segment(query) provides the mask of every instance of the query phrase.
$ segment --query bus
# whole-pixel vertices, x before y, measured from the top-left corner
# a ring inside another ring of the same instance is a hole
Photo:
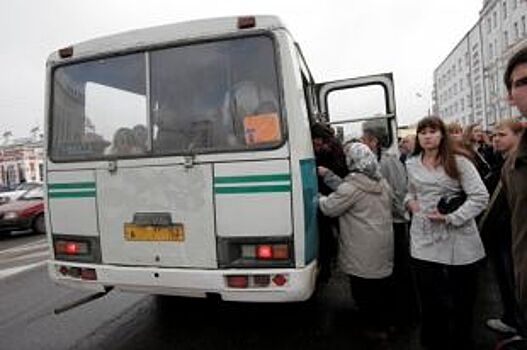
[[[313,79],[300,48],[277,16],[245,16],[199,20],[125,32],[61,48],[49,56],[46,67],[45,166],[45,193],[47,235],[53,252],[47,269],[53,280],[62,285],[101,292],[112,290],[194,297],[220,296],[222,300],[256,302],[287,302],[307,300],[314,292],[318,269],[317,202],[317,177],[310,128],[316,122],[330,123],[342,138],[351,137],[366,124],[385,129],[385,147],[395,147],[396,118],[392,75],[388,73],[316,84]]]

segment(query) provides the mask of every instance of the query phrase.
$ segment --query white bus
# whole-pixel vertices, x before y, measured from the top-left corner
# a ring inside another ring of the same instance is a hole
[[[394,98],[391,73],[315,85],[298,46],[280,20],[272,15],[201,20],[127,32],[66,47],[51,54],[47,62],[46,125],[46,223],[53,254],[48,266],[52,279],[61,284],[101,291],[112,289],[166,295],[201,297],[218,294],[223,300],[284,302],[307,300],[315,289],[318,245],[316,213],[317,181],[310,126],[317,121],[333,121],[343,133],[353,133],[365,120],[388,129],[385,146],[393,148],[396,127]],[[366,111],[351,112],[371,101]],[[349,94],[353,87],[362,93]]]

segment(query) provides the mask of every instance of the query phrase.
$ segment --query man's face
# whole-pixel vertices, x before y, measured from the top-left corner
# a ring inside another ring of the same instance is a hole
[[[409,136],[405,136],[401,141],[399,146],[400,148],[401,153],[406,154],[412,153],[414,148],[414,146],[415,136],[413,136],[407,135]]]
[[[523,116],[527,116],[527,63],[523,63],[516,66],[513,70],[511,74],[511,78],[512,86],[508,96],[510,104],[517,107],[520,112]]]
[[[329,146],[324,140],[324,139],[319,137],[315,137],[312,141],[313,141],[313,146],[315,154],[323,154],[331,151],[330,147]]]

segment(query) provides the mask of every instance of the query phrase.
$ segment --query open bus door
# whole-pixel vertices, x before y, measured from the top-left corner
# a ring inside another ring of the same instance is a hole
[[[315,86],[317,94],[321,120],[335,128],[337,136],[344,142],[358,140],[365,129],[374,128],[386,136],[382,141],[382,147],[396,152],[397,144],[396,133],[397,129],[393,77],[391,73],[320,83]]]

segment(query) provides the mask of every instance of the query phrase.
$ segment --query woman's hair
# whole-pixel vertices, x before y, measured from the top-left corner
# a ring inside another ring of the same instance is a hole
[[[430,128],[433,130],[439,130],[442,136],[439,146],[438,155],[439,164],[441,164],[445,170],[445,173],[450,177],[458,180],[460,179],[460,175],[455,158],[455,154],[458,154],[469,157],[467,153],[463,150],[454,146],[444,123],[438,116],[431,116],[421,119],[418,123],[416,133],[416,140],[413,155],[420,155],[425,150],[420,146],[418,134],[426,128]]]
[[[466,147],[469,147],[473,145],[474,143],[472,133],[473,135],[473,131],[476,127],[480,126],[479,123],[472,123],[465,127],[465,129],[463,133],[463,142]]]
[[[512,118],[501,119],[494,127],[495,130],[500,129],[507,128],[511,130],[514,134],[519,135],[524,129],[524,128],[522,124],[518,119]]]
[[[460,123],[458,122],[450,122],[446,127],[449,134],[452,133],[462,133],[463,131],[463,129]]]

